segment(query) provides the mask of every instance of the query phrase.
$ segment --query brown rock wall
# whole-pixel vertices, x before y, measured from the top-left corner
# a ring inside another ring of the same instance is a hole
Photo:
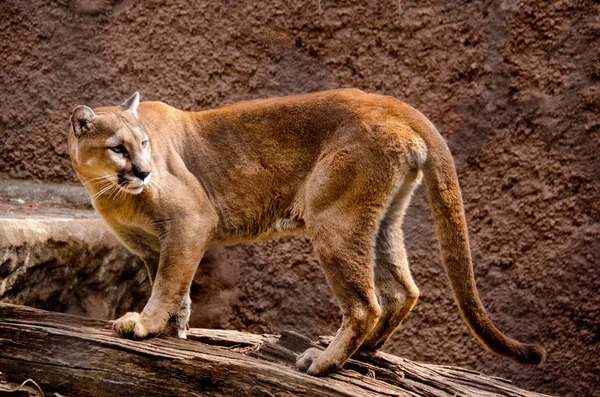
[[[599,217],[600,84],[598,3],[590,0],[534,1],[335,1],[260,2],[227,0],[206,2],[85,0],[36,2],[5,0],[0,5],[0,96],[0,171],[15,177],[74,180],[66,151],[67,118],[75,104],[116,104],[138,89],[145,100],[161,100],[183,109],[202,109],[240,100],[350,86],[401,98],[425,112],[447,138],[457,161],[471,235],[476,275],[483,301],[499,328],[518,339],[541,342],[550,351],[547,363],[541,368],[524,368],[486,353],[459,318],[440,264],[437,243],[423,191],[419,189],[406,221],[407,244],[413,271],[422,293],[415,310],[386,349],[413,359],[466,366],[510,378],[523,387],[549,393],[577,396],[597,394],[600,370]],[[213,251],[205,261],[216,266],[197,275],[196,301],[212,302],[195,308],[195,326],[214,325],[273,332],[289,327],[311,335],[335,331],[338,313],[304,236]],[[230,292],[208,293],[211,274],[213,290]]]

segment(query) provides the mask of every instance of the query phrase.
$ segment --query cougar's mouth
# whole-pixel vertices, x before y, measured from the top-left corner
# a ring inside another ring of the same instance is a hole
[[[151,173],[150,173],[142,179],[136,176],[131,176],[119,175],[118,180],[117,186],[123,191],[130,194],[136,195],[140,193],[144,190],[145,186],[149,184],[151,177]]]
[[[135,195],[140,193],[143,191],[144,187],[144,185],[138,186],[130,186],[132,185],[131,183],[125,186],[121,186],[119,187],[127,193]]]

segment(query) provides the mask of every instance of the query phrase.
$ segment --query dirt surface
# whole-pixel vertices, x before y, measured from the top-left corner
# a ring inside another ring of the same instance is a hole
[[[412,359],[469,367],[508,378],[527,389],[567,396],[600,395],[600,293],[600,224],[600,160],[600,83],[600,5],[592,0],[532,1],[335,1],[224,1],[200,2],[109,0],[27,2],[7,0],[0,3],[0,94],[0,171],[16,177],[74,182],[66,146],[68,117],[75,104],[94,106],[119,103],[138,89],[145,100],[160,100],[186,110],[209,108],[240,100],[345,87],[392,95],[411,103],[430,117],[447,139],[457,162],[469,225],[478,286],[485,306],[500,329],[525,342],[539,342],[548,349],[548,361],[540,368],[523,367],[486,353],[460,319],[442,270],[432,224],[422,188],[418,191],[406,220],[408,251],[421,297],[414,311],[385,349]],[[310,335],[335,332],[339,314],[304,236],[211,251],[196,285],[196,298],[213,302],[204,309],[196,303],[194,326],[215,326],[275,332],[288,327]],[[215,290],[230,290],[221,295],[206,293],[211,278]]]

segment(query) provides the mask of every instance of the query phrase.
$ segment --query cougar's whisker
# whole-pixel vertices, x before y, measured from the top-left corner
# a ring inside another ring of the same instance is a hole
[[[106,186],[105,186],[100,190],[93,196],[92,197],[92,201],[94,201],[99,197],[114,187],[114,184],[110,183]]]
[[[113,178],[113,175],[111,174],[107,175],[105,175],[87,180],[88,181],[83,181],[84,185],[87,185],[91,183],[91,184],[96,185],[106,180]]]
[[[118,185],[113,185],[115,186],[115,190],[112,192],[110,194],[108,198],[109,200],[113,200],[117,198],[119,195],[119,191],[121,190]],[[113,196],[114,194],[114,198]]]

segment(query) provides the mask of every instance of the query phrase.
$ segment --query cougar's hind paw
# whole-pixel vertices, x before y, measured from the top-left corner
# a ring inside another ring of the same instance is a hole
[[[315,376],[324,376],[339,368],[335,363],[329,362],[324,351],[316,348],[310,348],[296,358],[296,367],[301,370],[307,372],[307,374]]]

